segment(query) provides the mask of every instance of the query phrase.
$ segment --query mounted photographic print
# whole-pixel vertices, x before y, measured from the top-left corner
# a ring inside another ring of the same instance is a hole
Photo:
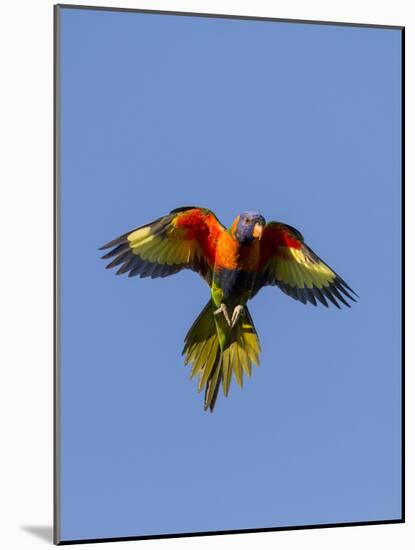
[[[403,229],[403,28],[396,27],[61,5],[55,7],[55,306],[55,540],[56,544],[403,522],[403,510]]]

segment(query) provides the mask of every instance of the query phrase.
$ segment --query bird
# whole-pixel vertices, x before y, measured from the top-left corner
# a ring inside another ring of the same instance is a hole
[[[301,233],[290,225],[276,221],[267,222],[261,214],[253,211],[244,211],[237,216],[229,228],[225,227],[211,210],[202,207],[187,206],[177,208],[147,224],[137,227],[102,246],[100,250],[108,251],[101,258],[112,261],[105,266],[110,269],[117,267],[117,275],[126,274],[130,277],[153,278],[170,276],[188,268],[200,275],[210,288],[210,298],[184,337],[183,362],[191,367],[190,378],[198,377],[198,391],[204,390],[204,410],[214,411],[220,386],[227,397],[232,377],[242,389],[244,376],[251,378],[253,365],[259,366],[261,349],[259,337],[247,305],[264,286],[277,286],[287,295],[303,304],[345,306],[350,307],[349,301],[356,302],[357,293],[306,244]]]

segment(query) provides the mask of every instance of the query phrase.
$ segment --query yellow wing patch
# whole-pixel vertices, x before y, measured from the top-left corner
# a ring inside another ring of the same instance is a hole
[[[323,262],[311,260],[301,249],[285,248],[282,254],[272,260],[272,269],[275,274],[276,279],[293,287],[297,287],[302,289],[306,287],[310,289],[314,287],[321,288],[329,286],[334,280],[336,276],[334,272],[326,265]]]
[[[183,269],[191,269],[198,272],[209,285],[211,282],[216,242],[224,228],[210,211],[194,207],[185,207],[176,210],[150,223],[133,230],[104,245],[101,249],[112,249],[104,255],[103,259],[113,258],[106,268],[119,266],[117,274],[128,273],[129,277],[135,276],[146,277],[163,277],[174,274]]]
[[[317,301],[327,307],[329,301],[338,308],[340,302],[349,307],[351,307],[345,298],[356,301],[352,294],[358,296],[341,277],[336,273],[324,262],[305,244],[304,239],[300,232],[291,226],[277,222],[269,222],[264,229],[261,241],[261,266],[255,285],[254,294],[262,287],[268,285],[276,285],[285,293],[304,304],[308,302],[317,305]]]
[[[161,263],[167,265],[174,265],[188,263],[195,259],[200,257],[201,252],[197,240],[185,240],[185,230],[173,228],[170,228],[166,233],[161,236],[151,234],[150,228],[143,228],[131,233],[128,237],[129,245],[133,254],[138,255],[145,261]]]

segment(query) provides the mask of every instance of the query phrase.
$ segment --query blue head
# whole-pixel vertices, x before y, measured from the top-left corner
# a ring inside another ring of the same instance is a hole
[[[262,235],[262,232],[266,222],[263,216],[258,213],[249,211],[245,212],[242,212],[235,220],[232,225],[231,232],[241,244],[251,244],[254,239],[260,239]]]

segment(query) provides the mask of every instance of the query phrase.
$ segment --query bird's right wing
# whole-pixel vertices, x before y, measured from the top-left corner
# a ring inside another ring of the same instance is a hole
[[[210,285],[215,257],[217,242],[221,234],[225,229],[212,212],[206,209],[195,207],[184,207],[173,210],[168,214],[150,223],[137,228],[104,245],[100,249],[112,249],[101,258],[106,259],[113,258],[106,268],[119,266],[117,274],[128,273],[129,277],[135,276],[146,277],[163,277],[174,274],[183,269],[191,269],[198,272]]]

